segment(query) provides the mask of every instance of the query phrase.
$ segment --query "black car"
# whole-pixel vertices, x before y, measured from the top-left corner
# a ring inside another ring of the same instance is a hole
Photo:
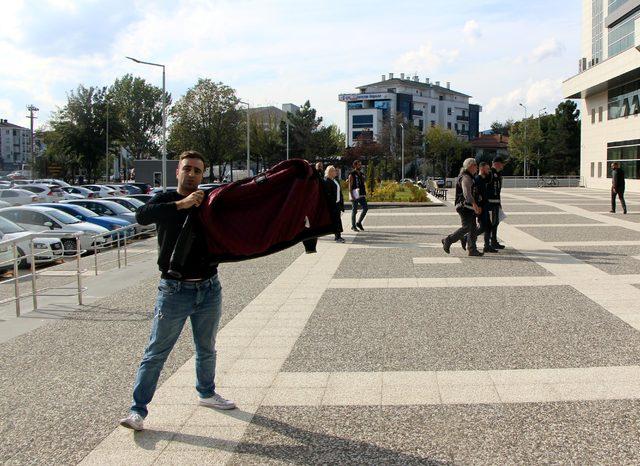
[[[128,182],[129,183],[125,183],[125,185],[130,185],[140,189],[140,194],[148,194],[152,191],[152,186],[146,183]]]

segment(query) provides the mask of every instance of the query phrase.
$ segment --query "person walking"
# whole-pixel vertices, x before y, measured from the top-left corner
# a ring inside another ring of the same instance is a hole
[[[627,210],[626,203],[624,199],[625,183],[625,175],[624,171],[620,166],[618,162],[614,162],[611,164],[612,172],[611,204],[611,209],[610,213],[615,213],[616,209],[616,196],[618,197],[622,206],[623,210],[623,214],[627,214]]]
[[[468,158],[463,161],[463,166],[457,179],[456,186],[455,208],[461,219],[461,227],[453,233],[441,240],[445,253],[449,254],[451,245],[458,241],[463,240],[467,234],[467,251],[469,256],[481,256],[484,254],[477,250],[476,241],[477,233],[476,216],[480,215],[482,211],[478,205],[474,196],[474,177],[478,170],[477,163],[474,158]]]
[[[340,183],[336,178],[337,176],[337,170],[333,165],[329,165],[325,171],[325,183],[331,207],[331,215],[335,228],[335,241],[337,242],[344,243],[345,241],[341,234],[343,230],[341,218],[341,215],[344,210],[344,200]]]
[[[159,248],[158,263],[161,274],[150,338],[137,372],[133,393],[133,402],[128,416],[120,421],[120,425],[138,431],[143,430],[143,422],[148,413],[147,406],[153,398],[161,371],[181,332],[188,317],[191,322],[195,346],[196,388],[199,404],[223,410],[233,409],[237,406],[232,401],[225,399],[216,392],[214,380],[216,365],[215,341],[221,314],[222,293],[217,273],[217,264],[207,262],[207,246],[203,234],[198,234],[187,258],[183,276],[180,280],[174,279],[168,274],[171,256],[183,225],[190,211],[201,204],[204,198],[204,192],[198,189],[205,169],[205,158],[197,151],[185,151],[180,156],[176,174],[178,187],[176,191],[168,191],[157,194],[144,206],[136,211],[136,221],[142,225],[156,224]],[[202,227],[196,223],[197,230]]]
[[[479,163],[479,173],[475,176],[476,200],[477,204],[481,209],[481,213],[478,217],[480,227],[477,233],[478,236],[483,235],[484,241],[483,253],[497,253],[498,249],[492,247],[491,242],[492,228],[488,198],[488,194],[493,174],[489,163],[483,161]]]
[[[491,248],[498,250],[504,249],[506,247],[499,243],[497,234],[498,226],[500,222],[501,199],[502,179],[502,171],[504,168],[504,159],[497,155],[492,162],[491,175],[487,189],[487,203],[489,218],[491,225]]]
[[[348,179],[349,193],[349,197],[352,203],[352,209],[351,220],[352,226],[351,228],[354,232],[359,230],[364,231],[362,223],[368,211],[368,207],[366,197],[365,177],[361,172],[362,164],[360,160],[355,160],[353,163],[353,169],[350,173]],[[357,222],[356,221],[358,206],[362,206],[362,210]]]

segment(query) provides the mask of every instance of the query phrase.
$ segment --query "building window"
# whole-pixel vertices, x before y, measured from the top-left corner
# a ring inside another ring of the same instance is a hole
[[[632,141],[625,141],[610,143],[607,152],[607,159],[608,165],[613,161],[617,161],[625,173],[625,177],[631,179],[640,179],[640,140],[634,140]],[[611,169],[609,165],[607,168],[607,177],[611,178]]]
[[[373,128],[373,115],[354,115],[352,118],[352,128]]]
[[[447,129],[451,130],[452,128],[451,122],[448,122],[447,125]]]
[[[452,110],[453,109],[449,108],[447,110],[447,115],[452,115]]]
[[[592,59],[594,64],[602,61],[603,42],[604,20],[604,11],[603,4],[604,0],[592,0]]]
[[[347,108],[350,109],[362,109],[363,107],[363,102],[361,101],[357,102],[348,102],[347,104]]]
[[[590,168],[591,178],[594,178],[595,174],[595,162],[591,162]]]
[[[598,178],[601,178],[602,176],[602,162],[598,162]]]
[[[433,105],[431,107],[431,113],[434,114],[436,113],[436,107],[437,106]]]
[[[635,22],[640,17],[640,13],[639,11],[610,29],[608,35],[608,57],[610,58],[633,47],[634,46]]]
[[[439,98],[440,101],[444,100],[444,96],[440,95]]]
[[[608,91],[608,118],[609,120],[636,114],[640,114],[640,80],[636,80]]]
[[[601,105],[598,110],[598,121],[601,122],[603,121],[603,108]]]
[[[436,126],[436,122],[433,120],[431,120],[430,125],[431,127],[435,127]]]
[[[593,108],[591,112],[591,123],[594,124],[595,124],[595,108]]]

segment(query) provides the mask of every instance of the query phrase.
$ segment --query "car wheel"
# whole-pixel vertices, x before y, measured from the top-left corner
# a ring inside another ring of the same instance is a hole
[[[28,264],[27,260],[26,255],[21,248],[17,247],[17,252],[19,257],[23,256],[22,261],[21,259],[18,263],[18,268],[23,269],[24,269],[28,268]]]

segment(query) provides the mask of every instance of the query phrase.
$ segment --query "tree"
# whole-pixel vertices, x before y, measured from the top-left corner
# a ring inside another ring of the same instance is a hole
[[[261,161],[263,168],[273,165],[281,160],[284,148],[281,139],[279,123],[273,116],[269,116],[267,120],[263,120],[251,119],[251,151],[255,158]]]
[[[534,166],[539,167],[541,156],[538,155],[538,149],[542,146],[543,140],[543,135],[538,120],[531,117],[513,124],[509,140],[509,150],[511,155],[518,163],[514,168],[514,174],[520,173],[529,174],[524,172],[523,164],[526,160],[528,166]]]
[[[424,138],[425,138],[427,153],[427,157],[431,159],[432,165],[432,174],[435,176],[438,172],[444,177],[449,177],[456,174],[457,170],[461,165],[462,160],[466,155],[470,155],[470,144],[466,141],[462,141],[451,131],[440,126],[430,127]]]
[[[287,118],[290,124],[289,127],[290,158],[304,158],[308,160],[314,160],[316,157],[312,142],[313,134],[320,125],[322,121],[322,117],[316,117],[316,110],[311,107],[309,99],[295,112],[287,112]],[[282,140],[286,142],[286,122],[282,121],[280,125]]]
[[[323,160],[326,158],[333,158],[340,154],[345,144],[345,136],[336,125],[326,126],[320,127],[315,131],[311,133],[310,152],[315,155],[315,157]]]
[[[80,84],[77,89],[68,94],[66,105],[54,113],[50,123],[51,131],[47,138],[47,156],[56,160],[62,165],[70,164],[75,167],[79,165],[85,170],[89,180],[94,180],[100,171],[101,165],[105,155],[107,111],[106,88],[86,87]],[[109,152],[114,149],[121,134],[122,129],[114,112],[109,112]]]
[[[144,79],[128,74],[117,79],[109,89],[108,96],[111,106],[121,125],[120,143],[131,154],[134,159],[138,159],[158,155],[162,136],[162,89],[147,83]],[[171,95],[166,93],[166,103],[168,108],[171,102]]]
[[[549,123],[548,133],[546,138],[548,143],[543,159],[545,172],[549,174],[566,175],[575,174],[579,173],[580,157],[580,113],[575,102],[567,100],[559,104]]]
[[[500,134],[504,136],[509,136],[509,135],[514,124],[513,120],[510,119],[503,123],[498,121],[493,122],[490,127],[494,134]]]
[[[228,162],[232,162],[242,151],[245,131],[244,112],[238,108],[240,102],[233,89],[220,82],[216,83],[209,79],[199,79],[195,86],[187,90],[186,94],[178,100],[171,110],[172,122],[170,128],[170,137],[169,142],[172,149],[177,153],[188,149],[200,151],[209,162],[209,166],[217,165],[221,168]]]

